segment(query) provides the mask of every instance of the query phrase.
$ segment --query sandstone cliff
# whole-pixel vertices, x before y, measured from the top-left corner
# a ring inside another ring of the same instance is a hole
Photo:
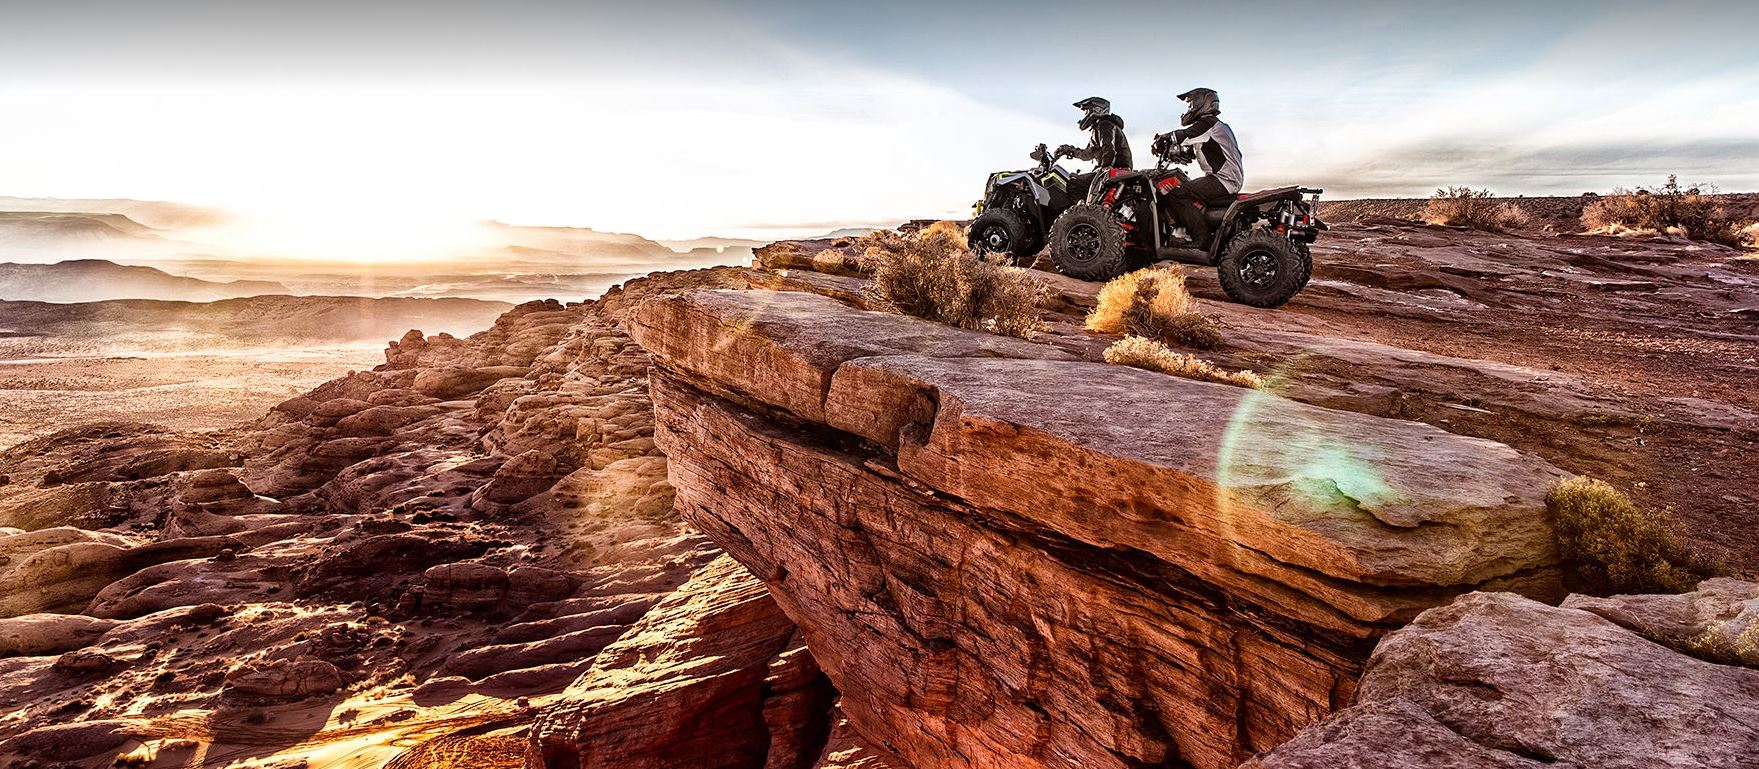
[[[1464,590],[1512,585],[1549,598],[1559,593],[1542,492],[1561,471],[1495,443],[1452,435],[1427,426],[1319,408],[1236,388],[1076,360],[1059,349],[849,307],[809,294],[711,292],[650,302],[630,321],[634,337],[659,359],[654,388],[660,445],[685,515],[767,583],[843,696],[843,708],[858,731],[913,766],[1233,766],[1348,701],[1376,637]]]

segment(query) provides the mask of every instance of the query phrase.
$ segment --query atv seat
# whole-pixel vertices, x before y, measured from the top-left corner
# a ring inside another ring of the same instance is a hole
[[[1205,203],[1205,218],[1212,226],[1219,225],[1225,218],[1230,207],[1239,202],[1263,200],[1271,200],[1293,196],[1299,198],[1303,188],[1290,186],[1263,190],[1252,192],[1244,192],[1214,199]]]

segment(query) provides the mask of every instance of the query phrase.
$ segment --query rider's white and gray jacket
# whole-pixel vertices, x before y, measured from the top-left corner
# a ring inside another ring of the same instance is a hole
[[[1206,127],[1199,124],[1191,127],[1201,131],[1188,136],[1184,130],[1177,133],[1181,145],[1191,147],[1202,170],[1220,181],[1230,194],[1236,194],[1242,189],[1244,176],[1242,155],[1234,134],[1227,124],[1219,120],[1215,120]]]

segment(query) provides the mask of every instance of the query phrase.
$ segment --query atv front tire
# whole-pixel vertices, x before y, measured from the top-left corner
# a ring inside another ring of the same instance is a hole
[[[1051,256],[1061,273],[1083,280],[1098,281],[1110,280],[1132,270],[1128,235],[1121,222],[1106,208],[1097,204],[1083,203],[1072,206],[1057,218],[1050,231]]]
[[[1020,215],[1010,210],[1002,209],[987,211],[980,216],[968,227],[968,246],[973,253],[982,256],[989,254],[1006,254],[1016,266],[1031,267],[1036,260],[1036,256],[1042,245]]]
[[[1274,308],[1288,302],[1307,284],[1312,272],[1311,255],[1305,246],[1269,229],[1255,227],[1232,238],[1217,264],[1221,287],[1232,301],[1260,308]]]

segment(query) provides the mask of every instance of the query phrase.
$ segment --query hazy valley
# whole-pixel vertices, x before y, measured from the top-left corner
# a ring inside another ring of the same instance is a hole
[[[413,329],[463,335],[479,330],[515,303],[551,298],[577,301],[596,297],[615,283],[649,272],[749,260],[751,242],[725,238],[673,242],[670,247],[636,236],[560,227],[524,227],[488,222],[471,227],[471,238],[427,261],[386,263],[295,258],[251,253],[229,240],[235,223],[227,213],[201,207],[148,201],[0,198],[0,391],[0,448],[82,418],[151,419],[182,430],[230,425],[339,374],[376,365],[385,342]]]

